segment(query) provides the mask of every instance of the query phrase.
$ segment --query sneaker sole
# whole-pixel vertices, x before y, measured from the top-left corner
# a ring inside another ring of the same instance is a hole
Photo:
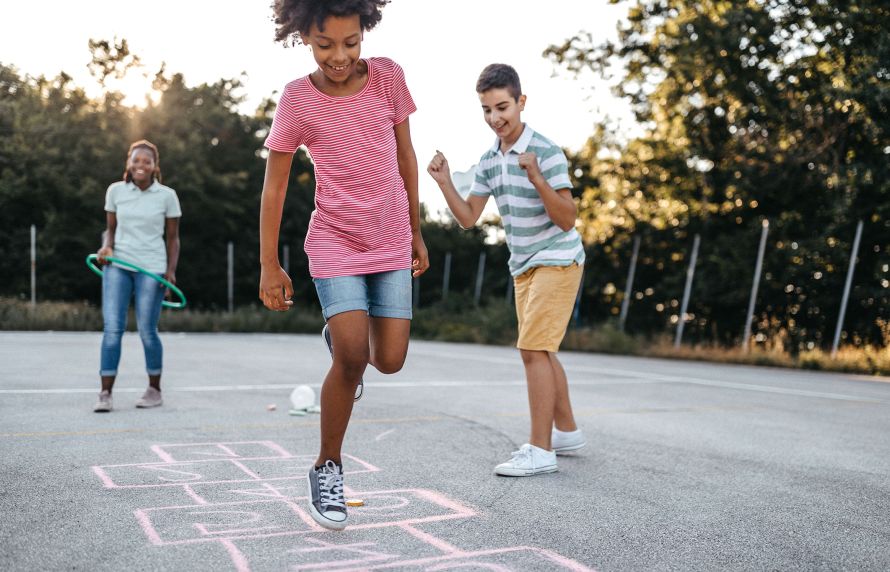
[[[94,408],[93,412],[94,411],[96,413],[107,413],[111,412],[112,409],[110,408]]]
[[[158,407],[162,405],[162,401],[161,403],[151,404],[136,404],[135,407],[138,408],[149,408]]]
[[[529,476],[535,476],[535,475],[552,473],[558,471],[558,466],[556,465],[534,469],[522,470],[524,469],[495,469],[495,474],[502,476],[520,477]]]
[[[553,449],[556,454],[558,454],[575,451],[580,449],[586,446],[586,442],[583,442],[579,444],[570,445],[558,448]]]
[[[344,530],[347,525],[348,518],[341,522],[333,521],[325,517],[318,512],[311,501],[312,496],[311,484],[307,478],[308,497],[307,497],[309,509],[309,513],[315,522],[324,528],[331,530],[340,531]]]

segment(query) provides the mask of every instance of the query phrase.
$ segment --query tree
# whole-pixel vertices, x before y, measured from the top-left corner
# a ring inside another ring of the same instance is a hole
[[[749,0],[743,2],[670,0],[639,0],[632,4],[617,41],[596,44],[584,33],[546,50],[545,55],[574,73],[589,68],[604,76],[619,70],[615,93],[628,101],[646,134],[625,144],[610,144],[608,134],[597,134],[573,160],[588,178],[582,200],[582,220],[588,223],[586,238],[604,244],[627,244],[626,233],[646,228],[645,266],[670,258],[682,263],[691,234],[702,234],[702,253],[693,299],[695,316],[687,330],[694,338],[734,342],[741,332],[761,220],[770,219],[770,246],[757,319],[760,331],[784,340],[793,349],[823,342],[836,315],[854,227],[859,219],[867,222],[854,299],[848,312],[847,329],[860,341],[881,342],[878,319],[888,320],[886,266],[890,250],[888,154],[888,63],[890,59],[890,7],[881,1]],[[636,315],[669,314],[679,294],[677,280],[667,274],[650,276],[639,282],[645,300]]]

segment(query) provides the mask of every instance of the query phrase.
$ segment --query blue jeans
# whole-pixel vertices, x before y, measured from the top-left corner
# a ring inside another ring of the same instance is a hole
[[[144,349],[147,374],[152,375],[160,375],[162,371],[163,349],[157,328],[166,287],[143,273],[123,269],[109,264],[105,266],[102,279],[103,287],[102,309],[104,326],[101,353],[100,376],[116,376],[121,354],[121,340],[126,329],[129,304],[135,293],[135,311],[138,330]]]
[[[348,311],[361,310],[373,317],[412,319],[412,293],[411,270],[405,269],[373,274],[313,279],[322,309],[323,316],[326,320],[337,314]]]

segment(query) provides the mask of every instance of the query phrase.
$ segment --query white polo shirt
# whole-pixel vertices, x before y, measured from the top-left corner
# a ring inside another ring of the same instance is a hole
[[[110,185],[106,194],[105,211],[116,213],[117,223],[114,240],[114,257],[131,263],[151,272],[164,273],[167,268],[167,257],[164,233],[166,218],[181,218],[181,210],[177,195],[173,189],[154,181],[150,187],[144,191],[132,182],[119,181]]]

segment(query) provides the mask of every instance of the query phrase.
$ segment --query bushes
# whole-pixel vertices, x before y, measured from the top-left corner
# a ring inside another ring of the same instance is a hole
[[[565,350],[783,367],[799,367],[805,369],[881,375],[890,375],[890,346],[842,347],[834,360],[823,350],[809,350],[796,357],[777,347],[770,349],[754,347],[747,353],[738,348],[728,348],[716,345],[685,345],[677,350],[668,336],[650,338],[629,335],[619,330],[612,321],[594,327],[570,328],[561,348]],[[447,301],[414,310],[412,338],[440,341],[498,345],[514,345],[517,335],[515,309],[497,299],[476,308],[468,296],[453,295]],[[283,313],[269,311],[259,306],[245,306],[232,313],[188,310],[162,312],[160,331],[187,332],[242,332],[319,334],[324,322],[318,309],[298,307]],[[102,310],[86,303],[42,302],[33,307],[25,300],[0,297],[0,330],[102,331]],[[135,330],[135,320],[131,317],[127,324],[130,331]],[[884,326],[889,338],[890,327]]]

